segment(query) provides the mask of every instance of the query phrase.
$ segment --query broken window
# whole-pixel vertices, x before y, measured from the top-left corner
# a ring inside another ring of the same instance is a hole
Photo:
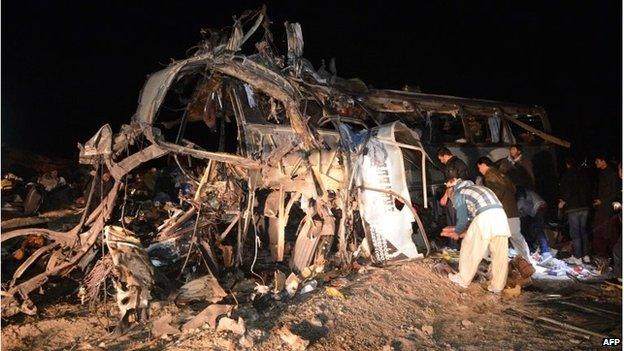
[[[502,126],[502,139],[503,143],[510,145],[515,144],[516,140],[512,132],[510,125],[507,121],[503,121]]]
[[[430,118],[432,126],[433,134],[430,139],[434,143],[453,143],[457,142],[462,143],[466,142],[463,124],[460,118],[449,114],[443,114],[433,113]]]
[[[235,153],[237,149],[237,132],[236,123],[231,105],[223,99],[221,85],[223,79],[203,70],[196,70],[181,74],[166,93],[163,103],[160,108],[154,124],[160,131],[165,141],[209,151],[224,151]]]
[[[318,128],[330,129],[334,129],[333,125],[330,121],[324,122],[323,125],[318,124],[324,119],[323,107],[317,101],[309,99],[301,101],[302,109],[302,114],[309,118],[309,123],[314,126]]]
[[[485,119],[480,117],[473,116],[465,117],[466,126],[469,134],[473,143],[487,143],[492,142],[489,129]]]
[[[245,122],[253,124],[270,124],[289,125],[282,103],[266,95],[261,92],[257,91],[248,84],[244,83],[240,83],[235,86],[233,90],[236,94],[238,102],[240,104]]]
[[[535,144],[540,144],[544,141],[539,137],[533,133],[515,124],[511,123],[510,124],[511,129],[516,141],[520,143]],[[541,116],[537,115],[517,115],[512,117],[519,121],[524,123],[540,131],[544,131],[544,128]]]
[[[419,113],[387,113],[385,119],[383,119],[384,123],[388,123],[394,121],[400,121],[408,125],[412,129],[417,131],[421,133],[420,140],[424,143],[432,143],[432,133],[433,135],[432,127],[431,118]]]
[[[402,149],[403,154],[406,182],[412,203],[417,204],[423,204],[423,199],[422,173],[421,160],[422,154],[414,150]]]

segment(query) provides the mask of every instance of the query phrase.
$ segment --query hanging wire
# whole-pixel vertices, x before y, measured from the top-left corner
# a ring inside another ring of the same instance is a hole
[[[100,163],[99,167],[100,189],[100,204],[102,204],[103,200],[103,191],[104,187],[103,182],[103,169],[104,167],[102,163],[102,162],[101,158],[99,161]],[[101,231],[101,258],[103,258],[105,254],[104,245],[105,244],[104,237],[104,226]],[[107,298],[107,287],[106,280],[105,278],[102,284],[103,288],[103,303],[106,304]]]
[[[186,172],[182,166],[178,159],[178,155],[174,153],[173,157],[178,167],[183,174],[184,176],[193,181],[196,183],[199,183],[199,180],[198,180]]]
[[[125,209],[127,201],[128,178],[128,175],[125,175],[124,184],[124,196],[123,203],[121,209],[121,217],[120,219],[122,228],[126,231],[125,222],[124,224],[125,213]],[[129,151],[128,146],[127,144],[125,148],[126,150],[126,157],[129,157]]]
[[[188,262],[190,255],[195,244],[194,239],[195,239],[199,221],[200,216],[202,208],[202,204],[200,202],[200,206],[197,212],[196,220],[195,221],[193,233],[191,238],[189,250],[186,256],[185,260],[178,276],[180,276],[183,272]]]
[[[254,267],[257,260],[258,250],[258,246],[260,239],[258,235],[257,234],[255,218],[253,208],[253,206],[250,211],[251,213],[251,220],[254,232],[254,258],[250,268],[250,272],[261,280],[263,285],[265,285],[264,279],[261,276],[254,272]],[[251,192],[251,202],[253,205],[253,203],[255,199],[255,190]]]

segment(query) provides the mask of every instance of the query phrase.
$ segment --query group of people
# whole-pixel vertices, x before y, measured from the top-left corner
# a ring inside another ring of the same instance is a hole
[[[476,167],[480,175],[474,182],[470,180],[468,165],[444,147],[438,150],[438,158],[444,166],[446,190],[439,202],[446,210],[447,227],[442,230],[442,235],[449,238],[450,248],[457,248],[457,243],[461,240],[458,274],[448,274],[451,281],[466,288],[472,280],[482,259],[489,253],[491,261],[491,280],[487,290],[498,294],[505,287],[508,270],[508,249],[510,243],[517,255],[529,262],[543,265],[553,259],[548,239],[544,231],[549,205],[535,190],[535,177],[531,160],[524,156],[522,145],[514,145],[509,148],[509,156],[498,163],[498,167],[488,156],[477,159]],[[566,169],[560,180],[559,198],[557,205],[560,214],[567,217],[574,253],[566,262],[578,265],[591,262],[590,254],[602,257],[613,257],[615,273],[621,285],[621,217],[616,215],[621,207],[621,163],[618,168],[618,174],[612,169],[604,156],[597,156],[594,161],[599,174],[596,190],[585,171],[579,168],[573,158],[566,159]],[[590,246],[587,222],[593,207],[592,241]],[[531,248],[538,248],[539,255],[531,256]]]

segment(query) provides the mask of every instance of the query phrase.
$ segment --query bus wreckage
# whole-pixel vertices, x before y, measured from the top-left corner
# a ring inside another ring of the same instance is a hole
[[[287,57],[276,54],[264,9],[236,18],[231,31],[209,31],[193,55],[149,76],[141,92],[137,112],[115,135],[107,124],[80,147],[80,162],[113,179],[110,190],[94,197],[95,188],[102,188],[102,177],[92,183],[86,207],[78,224],[66,233],[38,228],[21,229],[1,234],[2,242],[26,236],[44,238],[45,242],[21,263],[2,292],[2,314],[4,318],[18,313],[35,314],[37,309],[30,295],[55,277],[79,276],[81,300],[95,302],[111,280],[121,315],[118,331],[124,331],[132,311],[138,320],[145,318],[152,296],[193,295],[193,283],[200,280],[205,301],[218,302],[230,292],[232,271],[243,271],[277,292],[285,288],[279,269],[305,276],[329,267],[346,267],[362,255],[376,263],[418,258],[428,254],[431,246],[420,214],[436,202],[427,180],[436,170],[421,140],[423,131],[407,117],[424,112],[399,93],[369,90],[359,79],[345,80],[322,68],[316,71],[303,56],[302,28],[296,23],[286,23]],[[139,201],[132,202],[134,174],[143,167],[153,167],[158,161],[179,174],[179,198],[152,202],[169,216],[147,228],[139,225],[144,209]],[[241,53],[251,37],[261,36],[252,55]],[[260,264],[275,273],[275,283],[265,282],[269,273],[260,271]],[[506,111],[491,109],[503,117]]]

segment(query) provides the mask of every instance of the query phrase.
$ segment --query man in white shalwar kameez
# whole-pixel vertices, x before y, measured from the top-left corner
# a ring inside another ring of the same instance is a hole
[[[456,210],[456,226],[445,228],[446,233],[451,232],[450,236],[456,239],[463,238],[460,250],[459,265],[459,272],[455,274],[449,274],[449,279],[464,288],[468,287],[477,271],[479,265],[489,247],[491,259],[491,269],[492,277],[487,290],[496,293],[501,292],[505,286],[508,272],[508,239],[511,235],[506,215],[500,201],[491,190],[483,186],[479,186],[470,181],[454,178],[447,181],[447,187],[453,187],[453,203]]]

